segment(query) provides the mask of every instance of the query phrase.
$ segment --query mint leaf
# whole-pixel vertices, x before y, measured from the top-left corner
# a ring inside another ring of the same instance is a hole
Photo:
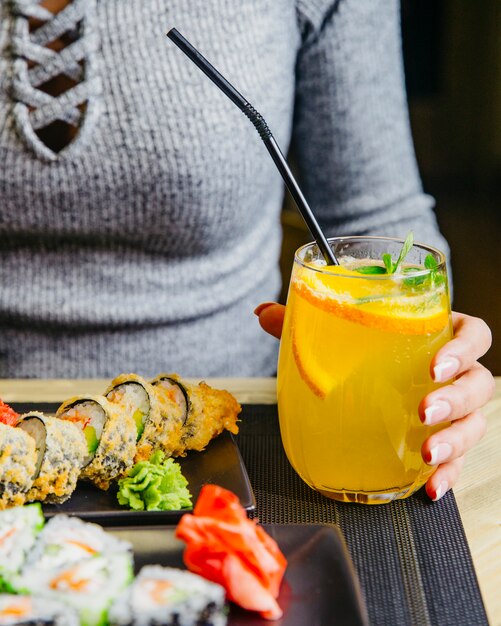
[[[445,275],[442,271],[439,270],[439,263],[432,254],[428,254],[425,258],[424,264],[425,268],[430,270],[430,276],[431,280],[435,287],[437,287],[445,283],[446,280]]]
[[[375,265],[370,265],[372,266],[363,266],[355,268],[356,271],[361,274],[368,275],[377,275],[386,274],[387,272],[385,267],[383,267]]]
[[[401,264],[409,252],[413,245],[413,234],[411,230],[407,236],[405,240],[396,263],[393,263],[391,255],[392,254],[386,253],[382,255],[382,259],[386,268],[388,274],[393,274],[397,272]]]
[[[386,253],[382,255],[382,259],[386,268],[386,270],[388,274],[392,274],[394,270],[393,268],[394,268],[393,262],[390,253]]]
[[[432,254],[428,254],[425,258],[424,265],[425,268],[431,270],[436,270],[438,267],[438,263],[434,256]]]
[[[394,266],[394,269],[392,273],[396,273],[398,271],[401,264],[411,249],[414,241],[413,237],[413,233],[414,232],[410,231],[407,236],[405,240],[403,245],[396,263]]]
[[[404,268],[402,273],[410,275],[408,277],[403,279],[404,285],[411,287],[416,287],[423,284],[429,277],[426,275],[412,276],[413,273],[419,271],[415,268]]]

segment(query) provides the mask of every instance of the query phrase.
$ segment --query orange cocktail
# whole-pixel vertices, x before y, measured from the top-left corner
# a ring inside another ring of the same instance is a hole
[[[278,371],[278,405],[282,439],[289,461],[304,481],[317,490],[334,499],[370,503],[380,503],[408,496],[423,484],[434,470],[423,462],[420,451],[424,439],[439,427],[424,427],[418,416],[418,406],[423,397],[435,387],[430,375],[430,359],[452,335],[451,320],[444,256],[435,250],[414,244],[395,273],[388,274],[381,256],[396,258],[403,242],[382,238],[347,237],[329,241],[342,265],[326,267],[314,245],[305,246],[296,253],[281,343]]]

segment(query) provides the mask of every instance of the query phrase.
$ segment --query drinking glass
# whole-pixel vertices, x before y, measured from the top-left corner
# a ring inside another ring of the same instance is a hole
[[[296,252],[290,284],[279,357],[277,388],[281,436],[287,456],[294,469],[308,485],[334,500],[376,504],[407,497],[423,485],[434,470],[421,458],[421,445],[430,434],[446,425],[424,426],[418,416],[418,406],[423,397],[437,386],[431,379],[430,364],[433,355],[453,336],[445,259],[440,251],[422,244],[414,244],[396,273],[388,273],[381,259],[390,253],[394,264],[404,243],[399,239],[376,237],[339,237],[328,241],[341,265],[327,266],[316,244],[306,244]]]

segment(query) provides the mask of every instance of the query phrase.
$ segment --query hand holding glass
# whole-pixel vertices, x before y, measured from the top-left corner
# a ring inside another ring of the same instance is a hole
[[[281,342],[278,370],[278,403],[281,435],[289,461],[305,482],[328,497],[338,500],[377,504],[409,496],[426,482],[435,469],[425,464],[421,456],[421,446],[429,434],[448,425],[424,426],[418,416],[418,406],[423,397],[435,387],[429,371],[432,357],[453,335],[444,254],[424,245],[414,245],[395,273],[391,273],[391,257],[396,259],[403,245],[401,240],[375,237],[346,237],[329,240],[341,266],[327,266],[316,245],[309,244],[296,251]]]

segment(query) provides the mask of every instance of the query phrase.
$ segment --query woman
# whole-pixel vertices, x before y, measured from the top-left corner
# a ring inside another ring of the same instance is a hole
[[[65,377],[114,376],[118,371],[135,370],[149,376],[170,368],[191,376],[272,374],[276,366],[276,342],[262,335],[251,320],[254,303],[276,297],[279,287],[280,210],[283,192],[281,180],[255,132],[237,109],[164,37],[167,28],[175,24],[263,114],[284,152],[293,141],[303,189],[327,234],[383,234],[403,237],[412,228],[416,239],[446,249],[432,212],[432,200],[422,192],[410,138],[401,63],[398,5],[397,0],[250,0],[234,3],[211,0],[148,2],[141,0],[0,0],[0,230],[1,329],[0,375],[6,377]],[[452,418],[454,425],[427,440],[422,454],[441,466],[427,486],[431,497],[439,498],[456,479],[465,451],[483,434],[484,423],[478,410],[492,394],[492,377],[476,361],[490,343],[490,332],[482,322],[457,314],[455,339],[442,349],[433,362],[435,380],[450,380],[459,373],[459,380],[425,398],[419,411],[428,422]],[[283,310],[272,305],[260,311],[261,324],[278,336]]]

